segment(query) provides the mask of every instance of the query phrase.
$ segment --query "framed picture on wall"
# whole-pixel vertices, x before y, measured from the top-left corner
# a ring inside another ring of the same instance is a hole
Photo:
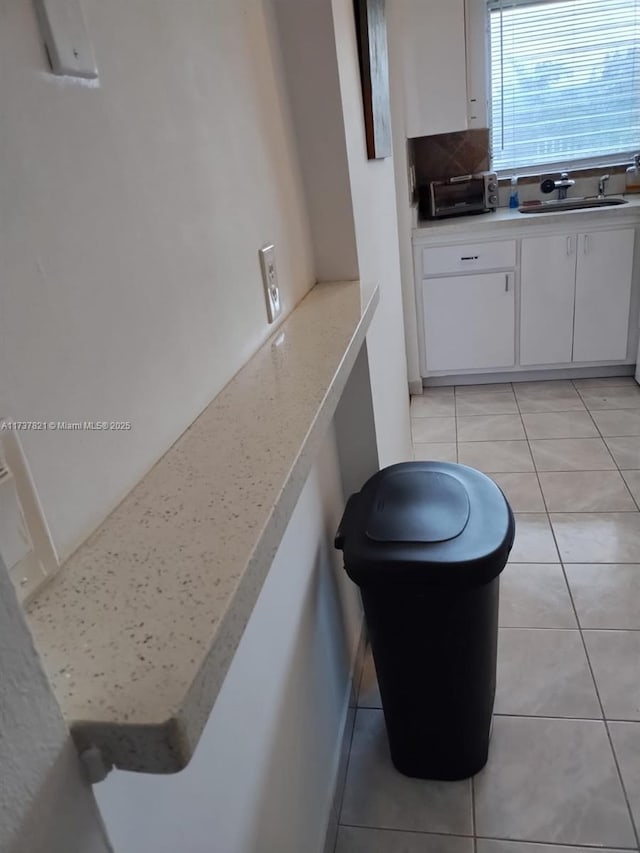
[[[385,7],[385,0],[354,0],[354,5],[364,112],[367,153],[369,159],[380,159],[390,156],[392,152],[389,95],[388,58]]]

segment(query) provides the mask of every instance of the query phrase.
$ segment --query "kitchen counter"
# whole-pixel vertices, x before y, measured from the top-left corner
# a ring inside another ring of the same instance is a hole
[[[79,749],[97,746],[105,764],[154,774],[179,771],[191,759],[316,454],[322,443],[378,302],[378,288],[362,288],[359,282],[317,284],[288,318],[88,540],[73,555],[28,607],[28,620],[57,698]]]
[[[488,213],[447,218],[439,220],[419,221],[412,233],[415,238],[431,238],[444,239],[462,237],[481,237],[483,233],[494,237],[496,232],[513,234],[524,228],[547,226],[569,218],[580,228],[596,223],[601,226],[605,219],[613,224],[636,220],[640,213],[640,194],[617,196],[629,199],[627,204],[603,208],[523,214],[516,209],[500,208],[494,212]]]

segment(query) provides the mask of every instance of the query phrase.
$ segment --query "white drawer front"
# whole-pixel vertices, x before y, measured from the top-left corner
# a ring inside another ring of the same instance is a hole
[[[427,276],[445,274],[456,274],[467,271],[476,271],[516,267],[516,240],[510,240],[493,242],[425,248],[422,253],[423,275]]]

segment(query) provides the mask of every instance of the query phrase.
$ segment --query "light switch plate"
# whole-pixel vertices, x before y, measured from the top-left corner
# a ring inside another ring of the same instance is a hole
[[[91,44],[80,0],[36,0],[36,8],[42,34],[53,72],[57,75],[94,79],[98,77],[98,73],[92,44]]]
[[[275,258],[275,246],[271,244],[262,248],[259,252],[266,303],[268,319],[269,323],[273,323],[279,316],[281,312],[281,306]]]

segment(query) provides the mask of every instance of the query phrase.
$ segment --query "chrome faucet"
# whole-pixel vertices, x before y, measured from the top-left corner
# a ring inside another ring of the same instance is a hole
[[[554,185],[558,192],[558,199],[562,200],[567,197],[568,188],[569,188],[575,185],[575,180],[569,178],[568,172],[562,172],[559,180],[554,181]]]
[[[547,179],[541,183],[541,189],[543,193],[551,193],[554,189],[558,189],[558,199],[562,200],[567,198],[567,193],[569,188],[575,185],[575,180],[569,178],[569,174],[566,172],[562,172],[559,180]]]
[[[610,178],[610,174],[605,174],[599,179],[598,184],[598,198],[605,198],[605,193],[606,184]]]

